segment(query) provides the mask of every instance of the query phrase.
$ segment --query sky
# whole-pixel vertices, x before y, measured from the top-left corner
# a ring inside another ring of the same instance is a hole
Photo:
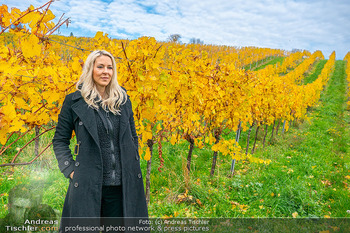
[[[332,51],[336,51],[337,59],[342,59],[350,49],[350,0],[212,0],[56,0],[50,8],[55,15],[57,20],[63,13],[72,20],[68,28],[62,26],[60,30],[61,35],[88,36],[94,36],[97,31],[103,31],[113,38],[122,39],[135,39],[141,36],[150,36],[159,41],[167,41],[170,34],[181,34],[181,43],[189,43],[191,38],[199,39],[206,44],[237,46],[250,46],[288,50],[297,49],[312,51],[321,50],[326,58],[330,55]],[[15,7],[25,11],[31,4],[36,7],[44,4],[48,0],[0,0],[0,4],[6,4],[9,8]]]

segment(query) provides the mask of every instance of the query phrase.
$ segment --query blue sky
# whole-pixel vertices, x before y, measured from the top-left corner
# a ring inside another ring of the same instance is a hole
[[[62,35],[68,35],[72,32],[76,36],[94,36],[97,31],[103,31],[113,38],[133,39],[143,36],[150,36],[164,42],[172,34],[180,34],[182,43],[189,43],[191,38],[198,38],[206,44],[241,46],[250,46],[276,48],[288,50],[297,49],[305,49],[310,51],[321,50],[327,58],[334,49],[338,59],[343,59],[345,55],[350,49],[350,1],[345,0],[245,0],[124,0],[56,0],[50,8],[57,18],[63,13],[72,20],[68,28],[63,25],[60,31]],[[47,0],[0,0],[0,4],[4,4],[24,10],[31,4],[37,6],[44,4]]]

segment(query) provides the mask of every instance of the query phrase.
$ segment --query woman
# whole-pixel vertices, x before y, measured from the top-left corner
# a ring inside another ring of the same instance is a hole
[[[62,213],[62,218],[71,217],[134,217],[147,218],[148,214],[144,191],[142,175],[140,167],[138,149],[138,139],[135,128],[131,103],[124,89],[119,86],[117,79],[116,63],[112,55],[105,51],[94,51],[87,58],[75,92],[66,96],[62,106],[53,140],[53,148],[61,171],[70,181]],[[74,150],[76,156],[74,160],[69,146],[73,129],[76,135],[77,143]]]

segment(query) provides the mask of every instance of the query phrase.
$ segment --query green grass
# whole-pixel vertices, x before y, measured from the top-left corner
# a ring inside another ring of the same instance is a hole
[[[282,63],[284,59],[284,57],[267,57],[269,58],[265,59],[255,62],[254,61],[251,65],[249,64],[245,66],[244,67],[245,70],[249,70],[256,71],[264,68],[268,65],[275,65],[277,63]]]
[[[10,167],[1,167],[0,170],[0,218],[5,217],[8,212],[8,195],[10,190],[16,186],[22,184],[32,191],[32,193],[41,197],[41,203],[50,205],[59,215],[62,209],[65,193],[67,189],[68,181],[63,176],[58,169],[58,165],[51,148],[43,153],[43,155],[30,165]],[[25,148],[16,161],[16,163],[23,162],[28,162],[34,158],[34,142]],[[51,142],[54,132],[51,131],[45,134],[45,137],[41,137],[40,150],[50,142]],[[13,147],[18,148],[22,146],[34,136],[33,134],[28,134],[16,143]],[[11,156],[3,156],[1,161],[3,163],[12,161],[13,155]]]
[[[252,70],[256,71],[262,69],[264,69],[266,66],[271,65],[281,64],[283,63],[284,57],[275,57],[275,58],[257,67],[256,67],[253,69]]]
[[[260,129],[257,152],[253,156],[273,161],[268,165],[252,163],[245,161],[237,161],[234,176],[230,177],[231,158],[219,154],[214,177],[209,177],[212,160],[212,152],[208,146],[194,149],[190,174],[185,174],[186,161],[189,145],[186,141],[177,145],[173,146],[168,142],[163,142],[163,150],[164,166],[161,173],[157,170],[160,164],[156,145],[152,161],[151,186],[151,202],[149,206],[149,213],[151,217],[175,216],[184,217],[291,217],[297,213],[298,217],[350,217],[346,211],[350,208],[350,160],[349,156],[350,134],[350,112],[346,110],[346,85],[343,61],[337,61],[335,70],[319,102],[308,114],[309,119],[302,122],[293,122],[288,132],[282,134],[280,125],[279,134],[273,141],[269,141],[271,134],[271,126],[267,138],[267,147],[262,150],[261,133]],[[44,182],[43,195],[43,203],[48,204],[59,212],[61,211],[68,182],[59,171],[52,149],[39,160],[30,166],[10,168],[0,168],[0,206],[0,217],[4,217],[7,213],[7,195],[10,189],[16,185],[22,183],[33,184],[37,182]],[[240,145],[245,148],[247,132],[242,132]],[[141,160],[141,168],[146,178],[146,161]],[[311,74],[317,74],[323,62],[321,60]],[[255,128],[253,128],[251,139],[251,149],[255,134]],[[24,159],[31,158],[31,151],[25,153]],[[234,138],[234,132],[225,136],[225,138]],[[46,140],[51,140],[52,134]]]
[[[316,80],[318,76],[321,72],[323,68],[327,61],[328,60],[320,60],[315,63],[317,64],[312,67],[314,68],[310,73],[310,74],[305,77],[304,80],[304,85],[310,83],[311,83]]]

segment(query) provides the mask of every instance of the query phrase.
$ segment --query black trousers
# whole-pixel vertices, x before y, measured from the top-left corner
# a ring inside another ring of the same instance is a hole
[[[120,227],[124,226],[123,218],[122,220],[123,214],[123,203],[122,186],[103,186],[102,188],[102,192],[101,215],[101,225],[102,223],[105,227],[105,233],[109,227],[108,232],[121,232]]]
[[[101,217],[123,217],[123,203],[122,186],[103,186],[102,189],[102,194],[101,213]]]

